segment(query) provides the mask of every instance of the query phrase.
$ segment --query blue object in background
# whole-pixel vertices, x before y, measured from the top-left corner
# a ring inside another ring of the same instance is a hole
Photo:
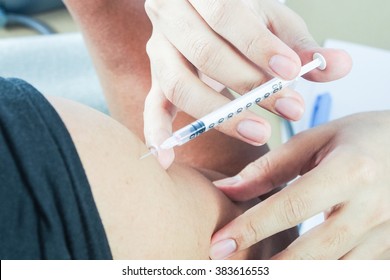
[[[5,13],[0,7],[0,28],[4,27],[7,23],[7,18]]]
[[[32,29],[41,34],[48,35],[56,32],[49,26],[43,22],[37,19],[31,17],[30,15],[36,13],[43,12],[64,7],[62,0],[0,0],[0,27],[19,26],[23,26]]]
[[[32,14],[46,11],[58,8],[63,8],[64,6],[62,0],[0,0],[0,8],[4,9],[7,13],[14,13],[26,15],[27,14]]]
[[[330,93],[326,92],[318,95],[315,101],[310,122],[310,127],[314,127],[327,122],[329,121],[332,104],[332,99]]]

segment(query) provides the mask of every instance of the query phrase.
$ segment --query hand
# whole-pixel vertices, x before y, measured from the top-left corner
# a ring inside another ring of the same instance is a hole
[[[151,62],[152,86],[146,101],[144,114],[145,126],[145,137],[148,145],[158,145],[172,134],[172,124],[178,108],[198,119],[230,100],[219,93],[225,86],[241,94],[245,93],[275,76],[285,79],[292,79],[296,77],[301,65],[311,60],[313,52],[319,52],[326,58],[328,66],[325,71],[315,70],[305,77],[315,81],[328,81],[337,79],[349,72],[351,65],[350,57],[343,51],[319,48],[310,35],[303,20],[287,7],[274,0],[175,0],[169,1],[147,0],[145,4],[146,10],[153,25],[153,33],[147,45],[147,51]],[[270,127],[267,121],[248,111],[216,129],[253,145],[263,145],[270,136]],[[287,88],[260,105],[266,109],[291,120],[298,120],[303,113],[304,103],[299,94]],[[159,152],[158,157],[163,166],[168,167],[174,159],[173,150]],[[206,83],[199,79],[198,73],[205,77]]]
[[[212,239],[213,246],[210,253],[212,258],[223,258],[252,245],[278,232],[292,227],[321,212],[326,213],[324,222],[298,238],[285,250],[273,257],[277,259],[371,259],[390,258],[390,171],[390,149],[388,143],[390,136],[390,111],[357,114],[329,123],[296,135],[290,141],[249,165],[237,176],[215,182],[218,187],[234,200],[244,200],[261,195],[284,183],[288,182],[298,175],[302,175],[285,188],[262,202],[234,220],[216,233]]]

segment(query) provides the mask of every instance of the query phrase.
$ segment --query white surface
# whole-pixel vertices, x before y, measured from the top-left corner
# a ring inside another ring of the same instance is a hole
[[[83,103],[101,111],[107,112],[105,102],[99,82],[90,58],[80,34],[78,33],[70,33],[56,35],[20,37],[0,40],[0,76],[5,77],[13,77],[25,80],[34,86],[41,92],[46,95],[51,95],[62,96]]]

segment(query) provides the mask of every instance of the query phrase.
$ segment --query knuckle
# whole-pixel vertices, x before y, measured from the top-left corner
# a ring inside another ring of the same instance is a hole
[[[367,155],[351,151],[349,151],[347,157],[351,160],[348,160],[349,164],[348,165],[348,169],[346,174],[351,174],[350,178],[355,178],[356,182],[357,183],[362,186],[370,186],[376,181],[377,177],[378,170],[382,167],[371,157]]]
[[[241,94],[243,94],[247,93],[257,87],[266,82],[268,78],[267,77],[264,73],[257,71],[258,70],[252,71],[251,69],[247,69],[248,71],[245,70],[245,78],[236,82],[233,89],[237,92]],[[267,99],[269,98],[271,97],[267,97]],[[261,105],[262,103],[258,104]]]
[[[242,230],[240,235],[236,238],[237,245],[241,248],[246,248],[262,240],[263,232],[263,230],[260,224],[252,219],[249,219],[245,224]]]
[[[186,83],[184,78],[181,74],[177,73],[161,72],[163,73],[160,78],[160,86],[166,97],[170,102],[183,109],[187,107],[188,100],[188,96],[186,93]]]
[[[286,248],[283,252],[283,257],[284,259],[293,260],[316,260],[319,258],[316,256],[311,252],[303,251],[305,250],[296,251],[289,248]]]
[[[293,259],[298,260],[316,260],[321,259],[321,258],[315,255],[310,252],[300,252],[295,254],[295,258]]]
[[[300,222],[304,220],[306,216],[308,211],[306,210],[308,209],[307,205],[303,199],[295,195],[294,196],[290,195],[285,196],[287,197],[281,202],[280,208],[281,206],[281,212],[280,210],[281,215],[280,219],[283,224],[286,223],[290,227],[297,225]]]
[[[262,79],[259,79],[259,77],[254,76],[251,78],[252,77],[248,77],[244,80],[246,81],[240,81],[234,88],[235,91],[241,94],[244,94],[259,86],[263,81]]]
[[[262,159],[256,161],[249,165],[249,167],[248,172],[253,175],[264,174],[268,174],[271,170],[271,163],[268,157],[266,156],[265,156],[261,158]]]
[[[245,55],[250,58],[254,58],[265,57],[266,54],[264,52],[269,49],[268,42],[267,38],[257,35],[258,36],[254,36],[244,39],[242,44],[243,44],[242,48]],[[258,50],[262,50],[261,52]]]
[[[345,247],[345,243],[349,241],[347,240],[352,240],[354,235],[352,231],[347,227],[345,226],[341,226],[327,238],[324,240],[323,244],[327,251],[331,254],[334,252],[341,250],[339,249]]]
[[[191,44],[190,49],[192,53],[193,60],[193,64],[200,70],[205,73],[210,72],[211,72],[218,67],[219,56],[215,51],[214,46],[207,40],[203,38],[199,38],[201,39],[193,40],[192,45]]]
[[[249,165],[248,166],[247,168],[242,171],[243,175],[243,177],[247,177],[256,176],[256,177],[260,174],[266,173],[269,168],[270,168],[269,164],[270,164],[268,160],[264,159],[259,160],[255,161]]]
[[[297,38],[294,43],[294,44],[293,48],[295,46],[302,48],[312,48],[317,46],[317,44],[314,40],[309,33],[308,28],[307,30],[306,25],[302,25],[301,34],[297,34],[296,38]]]
[[[209,2],[209,9],[208,9],[210,14],[209,19],[209,24],[212,28],[216,30],[220,30],[224,28],[229,21],[229,13],[226,12],[226,7],[228,3],[228,1],[213,0]]]
[[[244,178],[258,178],[262,182],[266,182],[268,185],[269,189],[273,189],[277,187],[278,186],[274,180],[274,178],[267,174],[271,174],[272,169],[272,165],[268,156],[265,155],[259,160],[253,162],[246,168],[242,171],[240,175]]]
[[[301,48],[308,47],[306,48],[312,47],[314,43],[312,38],[310,37],[306,34],[303,34],[299,35],[298,33],[297,38],[298,39],[295,39],[294,45],[296,46],[303,47]]]

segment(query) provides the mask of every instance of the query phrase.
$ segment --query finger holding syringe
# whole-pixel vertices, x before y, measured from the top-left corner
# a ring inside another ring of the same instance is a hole
[[[281,91],[289,85],[293,83],[295,80],[286,81],[279,78],[275,78],[254,89],[242,96],[228,103],[177,131],[158,146],[152,146],[150,152],[142,157],[143,158],[151,154],[157,154],[159,151],[172,149],[173,147],[182,145],[192,140],[201,134],[220,125],[225,122],[230,120],[234,117],[253,106],[263,101],[269,97]],[[323,71],[326,67],[326,63],[325,59],[322,55],[315,53],[312,61],[304,65],[301,69],[298,78],[317,68]]]

